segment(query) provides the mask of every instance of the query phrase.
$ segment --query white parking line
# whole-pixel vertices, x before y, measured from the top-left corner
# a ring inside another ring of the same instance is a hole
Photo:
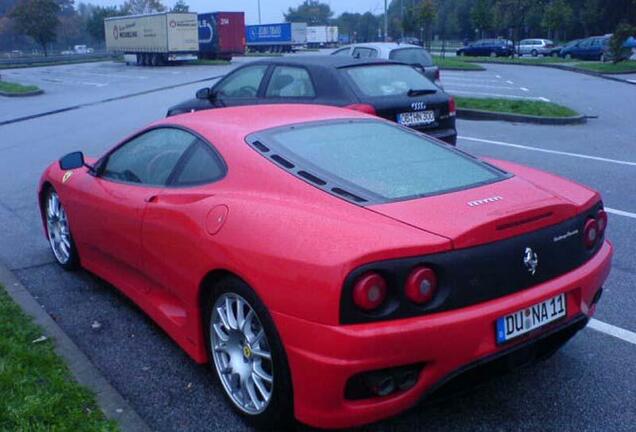
[[[629,166],[636,166],[636,162],[613,159],[594,156],[582,154],[553,150],[522,145],[478,138],[462,136],[458,136],[458,138],[465,140],[478,142],[513,148],[517,148],[532,151],[554,154],[599,161]]]
[[[511,90],[515,90],[516,92],[516,87],[511,87],[499,85],[477,84],[465,83],[453,82],[446,84],[451,87],[454,86],[462,87],[477,88],[490,88],[494,89]]]
[[[529,89],[524,87],[520,87],[521,90],[525,92],[528,92],[529,90]]]
[[[621,210],[610,208],[605,207],[605,211],[609,213],[627,217],[631,218],[636,219],[636,213],[633,213]]]
[[[515,84],[512,82],[514,81],[508,80],[506,80],[506,84],[507,83],[511,85]]]
[[[636,345],[636,333],[630,331],[595,319],[590,319],[588,326],[593,329],[599,332],[612,336],[630,343]]]
[[[550,100],[544,97],[540,97],[520,96],[504,94],[495,93],[477,92],[472,92],[460,90],[452,90],[449,88],[445,89],[451,92],[451,93],[471,95],[476,95],[493,97],[502,98],[516,99],[531,100],[538,100],[542,101],[549,102]]]

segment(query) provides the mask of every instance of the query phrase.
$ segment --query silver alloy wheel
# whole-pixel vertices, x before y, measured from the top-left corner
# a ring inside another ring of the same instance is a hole
[[[60,264],[67,264],[71,257],[71,236],[67,216],[65,211],[56,192],[52,191],[48,196],[46,208],[47,231],[51,248],[56,258]]]
[[[210,343],[215,368],[226,391],[236,406],[242,411],[251,415],[259,414],[265,410],[270,402],[274,387],[274,374],[271,349],[263,327],[252,306],[242,297],[234,293],[223,293],[215,302],[210,323]]]

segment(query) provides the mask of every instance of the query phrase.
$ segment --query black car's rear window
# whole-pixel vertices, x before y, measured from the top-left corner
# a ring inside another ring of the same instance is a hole
[[[426,66],[433,66],[433,61],[431,57],[425,49],[421,48],[401,48],[391,51],[389,57],[390,59],[410,64],[420,64]]]
[[[268,150],[264,154],[278,164],[281,156],[286,163],[281,165],[286,169],[300,173],[299,177],[308,178],[307,174],[313,177],[313,184],[325,185],[329,192],[334,189],[347,191],[368,201],[384,202],[418,197],[472,187],[505,178],[505,174],[471,157],[402,127],[378,120],[342,120],[306,124],[274,129],[255,134],[248,139],[257,150],[263,152],[263,144]]]
[[[426,90],[435,91],[440,90],[430,80],[410,66],[397,64],[379,65],[357,66],[342,69],[350,77],[359,91],[365,96],[375,97],[384,96],[396,96],[407,95],[410,90]]]

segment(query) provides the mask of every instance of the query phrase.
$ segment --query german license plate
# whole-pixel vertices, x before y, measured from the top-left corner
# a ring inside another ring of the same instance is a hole
[[[562,294],[511,314],[499,318],[496,323],[496,337],[498,343],[503,343],[527,333],[566,316],[567,312],[566,307],[566,297],[564,293]]]
[[[428,111],[410,112],[402,113],[398,114],[397,118],[397,122],[401,124],[406,126],[423,125],[429,124],[435,122],[434,110],[426,110]]]

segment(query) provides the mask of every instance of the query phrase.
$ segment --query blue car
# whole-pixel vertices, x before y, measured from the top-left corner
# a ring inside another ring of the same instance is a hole
[[[611,36],[595,36],[580,40],[573,44],[566,45],[560,52],[560,57],[568,59],[595,60],[599,60],[604,61],[608,59],[609,41]]]
[[[457,56],[488,56],[492,57],[505,56],[507,57],[513,55],[514,49],[512,42],[508,40],[500,39],[482,39],[469,44],[455,51]]]

